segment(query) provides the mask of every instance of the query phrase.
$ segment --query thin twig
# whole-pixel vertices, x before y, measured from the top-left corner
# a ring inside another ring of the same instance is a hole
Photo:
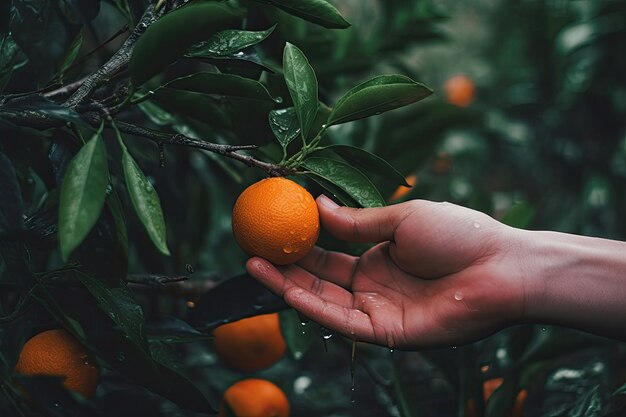
[[[145,285],[162,287],[168,284],[180,282],[190,279],[187,275],[179,276],[170,276],[150,274],[146,275],[134,274],[127,276],[126,281],[130,283]]]
[[[159,143],[188,147],[206,150],[215,153],[240,161],[251,167],[255,167],[264,171],[271,176],[283,176],[295,173],[296,169],[290,169],[279,165],[266,162],[256,159],[250,155],[241,153],[238,151],[249,150],[255,150],[259,147],[255,145],[232,145],[218,144],[211,142],[195,139],[178,133],[172,134],[159,131],[123,122],[116,122],[119,129],[123,132],[147,138]]]
[[[73,108],[83,102],[100,83],[107,80],[126,65],[130,60],[135,44],[139,38],[152,23],[159,19],[164,12],[164,10],[155,11],[153,4],[148,7],[137,25],[117,52],[101,67],[97,71],[90,75],[63,105],[67,107]]]

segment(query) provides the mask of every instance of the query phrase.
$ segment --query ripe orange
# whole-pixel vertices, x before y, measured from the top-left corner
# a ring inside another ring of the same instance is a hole
[[[218,417],[227,417],[226,404],[236,417],[288,417],[290,413],[290,404],[284,392],[272,382],[262,379],[245,379],[234,384],[226,390],[223,400],[220,406]]]
[[[475,85],[471,78],[465,75],[458,75],[450,78],[444,83],[444,90],[446,94],[446,100],[450,103],[460,107],[466,107],[473,102],[475,95]]]
[[[22,348],[14,372],[25,375],[43,375],[64,377],[63,386],[70,390],[77,392],[88,398],[94,395],[99,379],[99,370],[90,355],[72,335],[61,329],[55,329],[42,332],[29,339]]]
[[[244,190],[237,200],[233,209],[232,226],[235,238],[239,245],[249,254],[262,257],[278,265],[284,265],[294,263],[306,255],[314,245],[319,235],[319,213],[314,199],[308,191],[296,183],[288,179],[280,177],[266,178],[253,184]]]
[[[525,401],[528,394],[527,390],[521,390],[518,394],[512,407],[507,412],[506,417],[523,417],[523,410]],[[503,382],[503,378],[499,377],[498,378],[494,378],[484,381],[483,386],[483,391],[484,401],[486,404],[493,393]],[[473,399],[469,399],[467,403],[466,416],[471,417],[477,416]]]
[[[213,331],[215,350],[222,361],[228,366],[236,370],[252,372],[271,366],[284,355],[286,348],[286,342],[281,332],[278,313],[273,313],[255,316],[220,326]]]
[[[388,200],[388,202],[394,202],[401,199],[407,195],[417,183],[417,175],[411,174],[405,178],[406,181],[411,187],[402,186],[402,185],[397,188]]]

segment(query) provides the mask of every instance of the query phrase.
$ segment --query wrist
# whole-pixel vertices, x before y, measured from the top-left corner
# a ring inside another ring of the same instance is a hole
[[[523,298],[522,321],[530,322],[562,325],[606,335],[614,336],[626,323],[625,319],[615,320],[623,315],[621,311],[626,294],[626,244],[622,242],[555,232],[531,231],[518,231],[520,247],[518,262],[521,275]]]

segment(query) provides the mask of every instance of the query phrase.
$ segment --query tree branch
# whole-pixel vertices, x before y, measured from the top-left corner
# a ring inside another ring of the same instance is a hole
[[[240,161],[251,167],[255,167],[261,169],[271,176],[282,176],[292,174],[296,172],[295,170],[259,160],[249,155],[240,153],[237,151],[248,150],[254,150],[258,149],[258,145],[232,145],[218,144],[196,139],[177,133],[171,134],[123,122],[115,122],[120,131],[134,135],[141,136],[152,140],[158,143],[163,143],[172,145],[183,146],[205,150],[215,153]]]
[[[149,26],[161,17],[165,13],[165,9],[155,10],[155,5],[149,5],[137,25],[117,52],[101,67],[95,72],[85,79],[82,84],[62,106],[74,108],[86,99],[99,84],[107,80],[126,65],[129,61],[136,42]]]

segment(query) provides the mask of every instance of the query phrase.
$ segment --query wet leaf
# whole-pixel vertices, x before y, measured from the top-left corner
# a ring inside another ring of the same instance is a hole
[[[329,158],[311,157],[304,160],[303,167],[333,184],[343,190],[363,207],[380,207],[386,204],[380,193],[368,178],[360,171],[341,161]]]
[[[125,180],[130,198],[136,213],[144,226],[150,238],[158,250],[165,255],[170,255],[167,245],[165,220],[158,195],[154,187],[145,176],[124,144],[120,135],[117,136],[122,150],[122,164],[124,172]]]
[[[355,87],[346,93],[335,105],[328,119],[327,125],[334,125],[364,118],[411,104],[421,100],[432,94],[432,89],[403,75],[383,75],[378,76]]]
[[[270,4],[285,11],[290,14],[311,22],[318,24],[327,28],[336,28],[341,29],[349,27],[350,23],[344,18],[334,6],[325,0],[302,0],[298,1],[288,0],[253,0],[261,3]]]
[[[229,56],[248,47],[259,43],[266,39],[275,29],[275,25],[264,31],[227,30],[216,33],[207,40],[192,46],[185,56],[203,58],[201,57]]]
[[[27,60],[26,56],[22,54],[20,48],[9,34],[5,34],[0,40],[0,92],[2,92],[10,80],[12,73],[26,64]],[[5,3],[10,5],[9,1]]]
[[[192,75],[178,78],[166,83],[163,87],[185,91],[206,94],[233,96],[274,102],[275,100],[264,85],[257,81],[247,78],[241,77],[237,75],[205,72],[201,72]]]
[[[568,414],[568,417],[600,417],[602,410],[602,404],[598,390],[600,386],[596,385],[591,389],[586,392],[579,400],[576,405],[572,408]]]
[[[338,202],[348,207],[352,207],[356,208],[361,207],[350,195],[336,185],[313,173],[308,173],[304,175],[316,184],[317,184],[322,188],[326,195],[332,198]]]
[[[273,133],[284,149],[297,137],[301,130],[296,112],[293,107],[283,109],[273,110],[269,111],[269,123]]]
[[[310,348],[319,332],[319,328],[315,324],[310,322],[303,324],[298,314],[295,310],[290,309],[280,313],[280,326],[282,334],[291,353],[296,360],[298,360],[302,358]]]
[[[399,185],[406,186],[410,186],[406,181],[405,177],[389,163],[383,159],[363,149],[348,145],[331,145],[324,148],[332,151],[363,172],[372,173],[380,176]]]
[[[203,294],[197,301],[195,307],[191,312],[189,322],[196,328],[204,332],[209,332],[220,325],[256,315],[276,312],[287,308],[285,302],[248,274],[245,274],[229,279]]]
[[[236,26],[240,20],[240,16],[231,8],[226,5],[216,2],[200,2],[182,7],[169,13],[150,26],[139,39],[133,51],[129,65],[130,77],[134,86],[138,87],[182,57],[191,46],[208,39],[217,32]]]
[[[121,281],[117,287],[107,287],[103,282],[88,275],[82,273],[77,276],[97,302],[101,309],[109,318],[115,322],[128,338],[138,347],[149,352],[144,330],[144,324],[145,322],[142,308],[137,302],[131,290]]]
[[[96,133],[79,151],[69,164],[61,188],[59,210],[59,241],[62,258],[66,260],[76,247],[81,244],[98,219],[104,205],[109,177],[106,152],[102,136],[102,124]]]
[[[58,120],[77,124],[91,128],[80,116],[75,110],[60,105],[39,95],[31,95],[26,97],[22,97],[8,101],[7,103],[3,104],[3,112],[35,112],[47,117]]]
[[[302,137],[307,137],[307,136],[316,116],[318,107],[318,83],[314,71],[303,52],[294,45],[287,43],[284,49],[283,56],[283,66],[285,80],[300,124]]]

